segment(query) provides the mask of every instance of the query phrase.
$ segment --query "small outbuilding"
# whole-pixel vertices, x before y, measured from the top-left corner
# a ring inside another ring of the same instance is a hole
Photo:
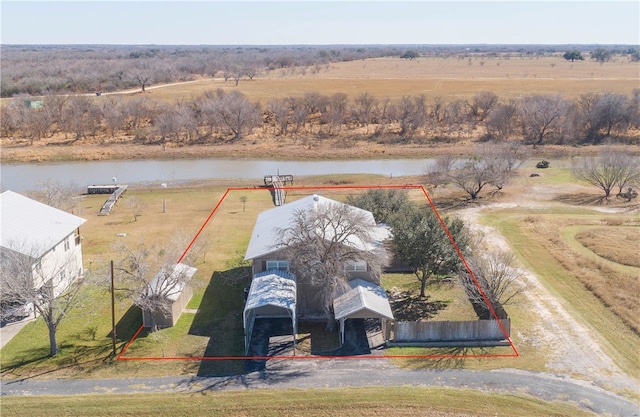
[[[165,298],[170,304],[170,310],[168,314],[161,312],[153,312],[143,310],[143,323],[144,327],[171,327],[175,325],[193,295],[193,289],[188,283],[198,270],[181,262],[172,267],[171,272],[163,271],[159,272],[148,285],[146,289],[146,296],[151,297],[155,296]]]

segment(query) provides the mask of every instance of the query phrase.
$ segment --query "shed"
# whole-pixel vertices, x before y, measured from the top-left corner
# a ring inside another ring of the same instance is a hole
[[[335,319],[340,322],[340,333],[341,343],[344,343],[344,334],[345,320],[353,318],[378,318],[382,320],[384,329],[385,320],[393,320],[393,315],[389,303],[386,292],[383,287],[362,279],[355,279],[349,282],[350,290],[335,299],[333,304],[334,306]]]
[[[296,305],[297,288],[295,275],[286,271],[274,270],[270,270],[257,274],[253,277],[244,310],[243,315],[243,321],[245,337],[245,354],[248,353],[250,343],[254,325],[256,318],[291,318],[292,322],[294,350],[295,350],[295,340],[297,332]]]
[[[175,325],[193,294],[193,289],[187,283],[197,271],[197,269],[182,263],[178,263],[172,267],[172,271],[168,273],[164,270],[159,272],[148,285],[146,289],[146,295],[157,295],[165,297],[171,304],[170,312],[168,316],[160,312],[155,312],[143,311],[143,323],[144,327],[170,327]]]

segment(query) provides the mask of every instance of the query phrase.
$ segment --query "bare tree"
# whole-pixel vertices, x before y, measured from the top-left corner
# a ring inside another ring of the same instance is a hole
[[[329,123],[329,127],[330,133],[335,134],[340,131],[344,123],[345,116],[347,108],[348,98],[346,94],[342,93],[335,93],[331,98],[329,107],[327,111],[327,118]]]
[[[377,244],[374,232],[376,225],[371,223],[364,211],[351,206],[334,202],[317,203],[314,209],[297,211],[289,227],[277,230],[279,237],[279,243],[276,249],[281,250],[284,257],[288,262],[293,272],[301,279],[318,289],[318,295],[324,308],[327,319],[327,328],[331,330],[335,325],[333,301],[347,289],[348,276],[345,268],[346,262],[366,262],[368,270],[378,282],[384,265],[387,261],[386,251],[382,245]]]
[[[616,130],[620,130],[628,125],[629,119],[627,109],[628,108],[627,97],[620,94],[607,93],[603,95],[596,105],[596,110],[600,118],[601,124],[605,131],[605,136],[610,136],[612,131]]]
[[[478,117],[479,115],[481,121],[485,120],[489,116],[491,112],[498,102],[498,97],[494,92],[484,91],[477,94],[473,97],[471,106],[474,110],[474,116]]]
[[[533,95],[525,97],[520,104],[520,114],[522,123],[523,135],[525,141],[530,142],[536,145],[541,145],[547,137],[558,135],[562,126],[562,119],[566,114],[568,107],[567,101],[560,96]]]
[[[85,281],[82,276],[69,283],[70,277],[75,277],[80,266],[75,263],[76,259],[70,255],[74,252],[69,250],[69,256],[44,261],[40,250],[24,242],[16,242],[0,248],[0,297],[3,305],[17,305],[21,306],[30,305],[43,319],[49,332],[50,356],[55,356],[58,352],[57,331],[60,324],[70,313],[72,309],[81,305],[82,299],[79,295]]]
[[[174,245],[167,247],[162,247],[151,245],[145,245],[143,241],[138,244],[129,246],[124,244],[118,245],[116,249],[122,255],[117,264],[118,277],[129,292],[129,296],[136,305],[149,314],[152,320],[151,331],[157,331],[157,324],[154,319],[159,314],[168,317],[171,312],[171,298],[176,296],[191,279],[191,275],[187,273],[185,269],[178,267],[176,263],[180,256],[179,249]]]
[[[57,180],[49,179],[38,183],[38,190],[30,193],[30,197],[45,204],[68,212],[73,213],[77,210],[78,202],[77,196],[80,194],[80,189],[78,185],[72,182],[67,184],[64,184]]]
[[[485,124],[487,131],[489,137],[501,140],[509,139],[514,133],[516,126],[518,113],[516,103],[512,101],[499,105],[493,109],[493,110],[486,119]]]
[[[290,120],[290,115],[289,117],[290,110],[286,99],[274,99],[269,102],[268,106],[268,110],[273,116],[274,121],[281,135],[286,135],[288,127]]]
[[[402,97],[399,104],[396,107],[396,117],[400,126],[400,136],[405,136],[410,137],[418,130],[424,127],[427,122],[427,110],[426,97],[423,95],[410,97],[406,95]]]
[[[515,267],[515,257],[512,253],[500,252],[493,252],[480,256],[467,256],[466,260],[473,275],[466,269],[461,269],[459,273],[460,281],[470,301],[479,312],[480,317],[486,319],[494,319],[487,304],[491,303],[491,307],[499,318],[506,318],[506,313],[503,306],[514,303],[519,295],[526,291],[528,287],[522,270]]]
[[[135,196],[127,196],[126,203],[127,207],[131,210],[135,222],[137,219],[147,207],[146,203],[142,201]]]
[[[626,186],[639,182],[640,176],[640,162],[638,158],[625,152],[606,148],[601,151],[599,157],[586,157],[574,160],[572,168],[573,173],[578,179],[588,183],[601,189],[605,193],[603,200],[608,199],[613,188],[618,186],[621,193]]]
[[[449,155],[443,155],[437,158],[434,165],[426,169],[426,175],[433,184],[445,184],[452,183],[467,193],[472,200],[476,200],[484,187],[492,185],[499,191],[512,179],[517,169],[525,159],[526,153],[522,147],[514,143],[494,144],[488,143],[475,148],[475,153],[460,161]]]
[[[116,133],[125,126],[126,118],[127,117],[124,111],[124,106],[121,100],[111,97],[106,97],[104,101],[101,104],[102,116],[110,136],[115,137]]]
[[[378,103],[378,100],[367,92],[365,92],[357,96],[354,100],[354,105],[352,108],[351,113],[354,120],[362,125],[366,128],[368,134],[368,126],[372,121],[374,117]]]
[[[251,102],[241,93],[232,90],[232,92],[224,94],[216,104],[215,109],[215,113],[220,125],[228,129],[233,135],[233,140],[240,138],[244,135],[250,133],[253,128],[259,125],[262,115],[259,104]]]

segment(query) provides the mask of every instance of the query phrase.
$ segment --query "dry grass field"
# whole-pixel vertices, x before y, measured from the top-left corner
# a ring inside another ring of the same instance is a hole
[[[466,59],[429,57],[412,60],[396,58],[381,58],[344,62],[309,68],[294,68],[271,71],[252,80],[241,80],[237,86],[231,81],[204,79],[195,82],[148,90],[149,95],[166,100],[194,97],[207,90],[218,88],[241,91],[253,100],[266,105],[270,99],[288,97],[301,97],[304,93],[316,91],[326,96],[341,92],[353,98],[365,91],[381,99],[397,100],[403,96],[424,94],[429,99],[440,97],[446,100],[468,98],[481,91],[492,91],[503,99],[515,98],[527,94],[560,94],[571,99],[581,94],[606,92],[626,94],[639,87],[640,65],[622,59],[602,64],[592,61],[569,62],[559,56],[536,58],[476,58]]]
[[[413,60],[394,58],[380,58],[330,64],[315,67],[279,69],[260,74],[252,80],[242,79],[236,87],[234,80],[204,78],[191,82],[152,86],[143,93],[129,92],[118,96],[127,99],[141,96],[172,102],[191,99],[211,90],[238,91],[265,107],[272,98],[301,97],[310,91],[329,96],[338,92],[347,94],[350,100],[365,92],[383,100],[397,101],[403,96],[425,95],[431,103],[436,97],[448,102],[458,99],[468,99],[482,91],[493,91],[502,101],[530,94],[561,95],[571,99],[586,93],[614,93],[627,95],[640,86],[640,66],[620,57],[602,64],[590,60],[570,62],[558,55],[537,58],[521,57],[488,57],[454,58],[427,57]],[[107,139],[90,137],[74,140],[61,134],[38,141],[31,145],[26,141],[2,139],[2,161],[21,162],[127,159],[164,159],[213,157],[287,159],[343,159],[424,157],[444,153],[464,153],[474,141],[473,137],[461,137],[451,141],[430,142],[426,145],[411,143],[380,143],[376,140],[358,141],[345,136],[361,133],[350,129],[335,137],[320,140],[299,135],[277,136],[269,129],[255,129],[251,135],[232,143],[178,145],[171,143],[166,146],[142,144],[125,135]],[[545,146],[539,150],[546,158],[553,157],[554,147]],[[580,153],[590,152],[589,148],[579,148]],[[89,97],[97,102],[107,97],[101,97]]]

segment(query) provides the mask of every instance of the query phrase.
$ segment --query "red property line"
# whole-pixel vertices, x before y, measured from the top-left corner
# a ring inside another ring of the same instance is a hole
[[[291,355],[273,356],[230,356],[208,357],[123,357],[130,346],[136,339],[144,328],[143,324],[124,347],[116,360],[135,361],[157,361],[180,360],[188,361],[192,360],[203,361],[234,360],[266,360],[289,359],[295,360],[318,359],[387,359],[394,358],[417,359],[477,358],[519,357],[519,354],[502,323],[488,299],[442,218],[438,212],[426,189],[421,185],[387,185],[384,186],[290,186],[283,189],[288,190],[300,191],[319,190],[372,189],[416,189],[422,191],[456,251],[480,292],[490,311],[500,328],[513,351],[511,354],[447,354],[419,355],[380,355],[358,356],[295,356]],[[276,190],[276,187],[229,187],[208,216],[177,262],[181,262],[228,195],[230,191]]]

